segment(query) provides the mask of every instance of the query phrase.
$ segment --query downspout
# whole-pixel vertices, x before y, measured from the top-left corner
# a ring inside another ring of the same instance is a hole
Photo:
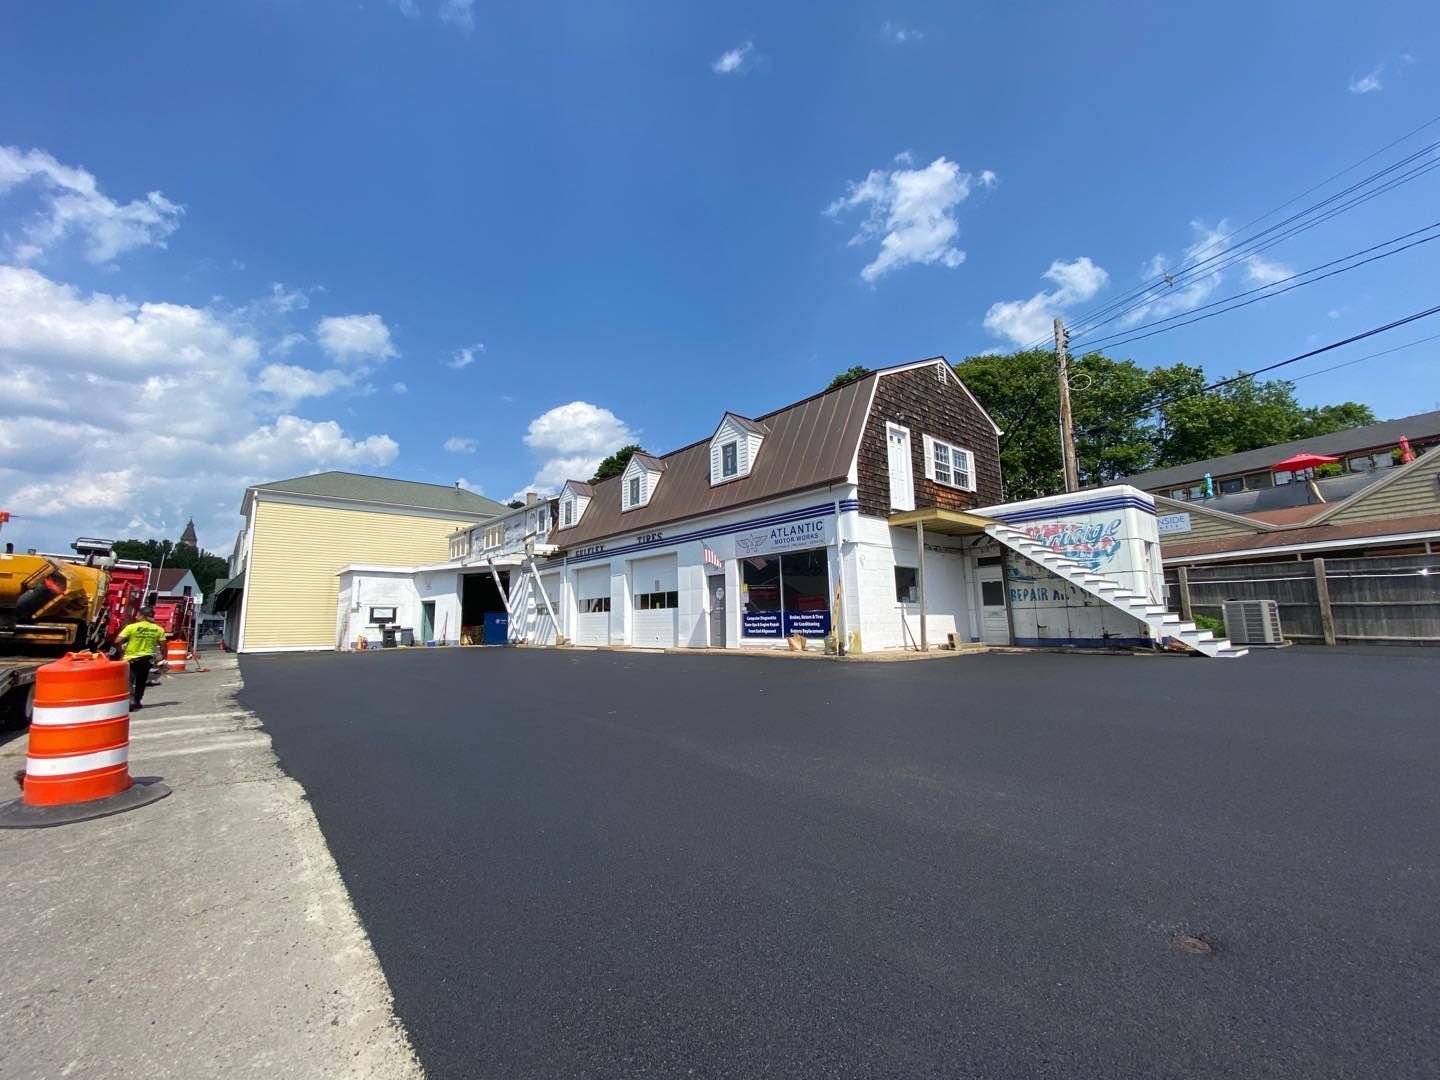
[[[833,495],[833,483],[829,487],[835,514],[835,538],[837,555],[838,577],[834,590],[835,605],[834,632],[836,637],[837,655],[847,656],[847,632],[846,609],[844,603],[844,553],[840,527],[841,520],[839,502]]]

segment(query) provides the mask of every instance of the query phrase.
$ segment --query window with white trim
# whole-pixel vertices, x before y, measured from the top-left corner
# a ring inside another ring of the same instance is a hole
[[[722,455],[722,461],[721,472],[722,478],[730,478],[738,475],[739,470],[738,451],[738,441],[731,441],[724,444],[721,449]]]
[[[485,532],[484,541],[486,548],[495,548],[503,546],[505,539],[505,526],[501,524],[492,526],[486,528]]]
[[[975,491],[974,457],[972,452],[927,435],[925,439],[925,460],[926,476],[935,482],[966,491]]]
[[[642,479],[640,475],[636,474],[629,477],[629,506],[634,507],[639,506],[641,501],[641,493]]]
[[[574,524],[574,513],[575,503],[573,499],[566,499],[561,503],[562,515],[562,527],[568,527]]]

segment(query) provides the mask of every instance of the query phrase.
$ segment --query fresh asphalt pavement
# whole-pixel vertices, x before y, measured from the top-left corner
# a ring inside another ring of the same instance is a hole
[[[282,765],[306,790],[396,997],[396,1006],[431,1077],[1364,1077],[1436,1077],[1440,1052],[1440,650],[1294,649],[1228,662],[1162,657],[993,654],[919,663],[843,664],[737,656],[467,649],[245,658],[243,699],[272,734]]]

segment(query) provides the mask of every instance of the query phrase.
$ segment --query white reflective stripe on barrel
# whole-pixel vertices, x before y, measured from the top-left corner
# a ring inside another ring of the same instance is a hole
[[[119,700],[86,705],[64,706],[50,706],[37,704],[33,706],[32,724],[39,726],[64,725],[86,723],[124,718],[129,712],[128,696]]]
[[[27,755],[25,772],[32,776],[62,776],[87,772],[128,762],[128,745],[91,753],[39,758]]]

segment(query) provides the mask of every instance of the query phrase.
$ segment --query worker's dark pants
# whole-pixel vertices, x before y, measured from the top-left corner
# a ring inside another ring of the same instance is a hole
[[[134,659],[129,661],[129,669],[132,707],[141,706],[146,688],[153,658],[147,656]]]

